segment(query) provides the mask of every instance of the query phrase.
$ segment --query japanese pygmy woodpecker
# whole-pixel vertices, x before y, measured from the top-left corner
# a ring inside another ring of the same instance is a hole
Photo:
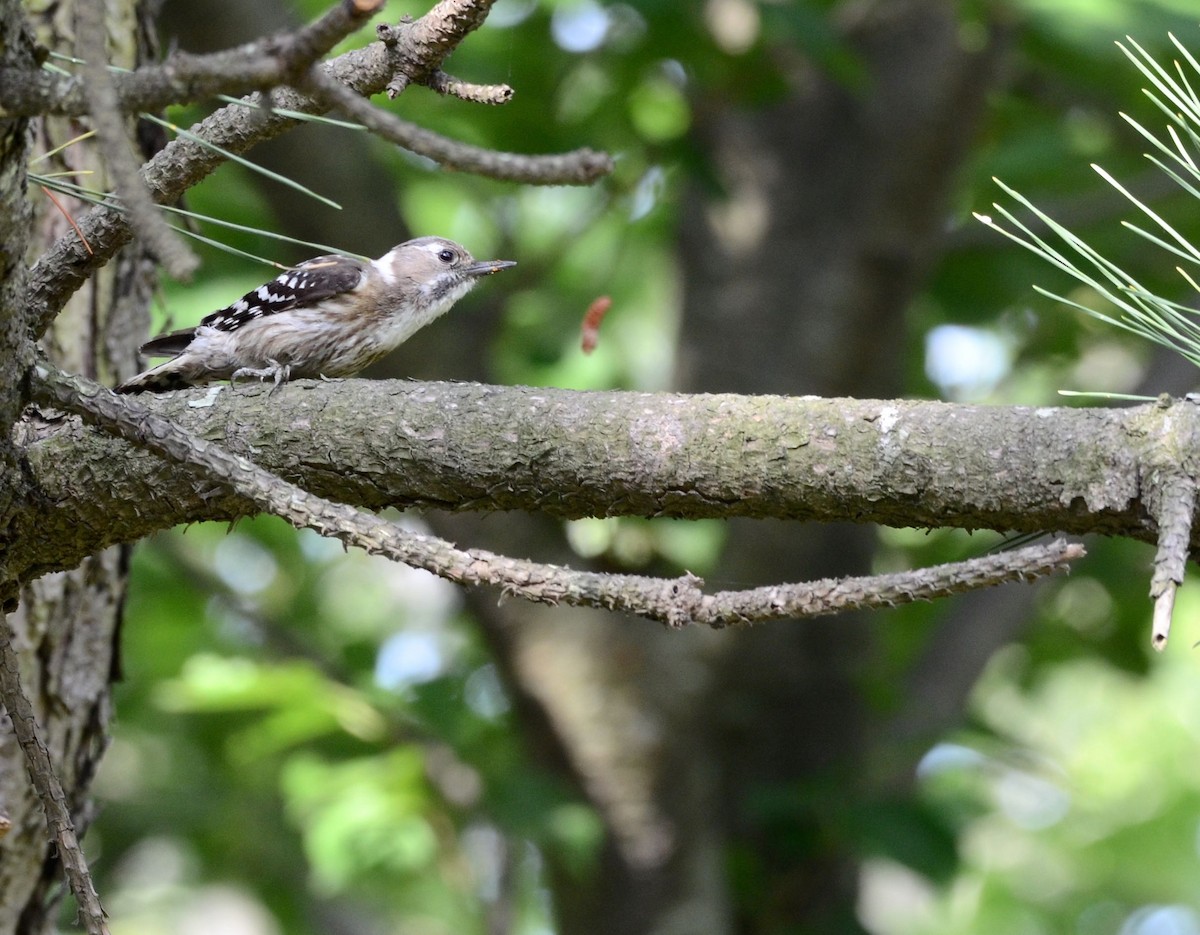
[[[441,237],[422,237],[399,244],[378,259],[369,262],[337,255],[319,256],[285,272],[226,307],[207,316],[196,326],[154,338],[140,348],[145,356],[174,356],[169,360],[116,386],[119,393],[171,390],[212,381],[247,377],[273,380],[276,386],[293,377],[341,377],[353,375],[400,345],[414,333],[446,312],[483,277],[516,264],[505,260],[476,261],[464,247]]]

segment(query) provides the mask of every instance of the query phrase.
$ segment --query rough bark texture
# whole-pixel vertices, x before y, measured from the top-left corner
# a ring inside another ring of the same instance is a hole
[[[9,829],[0,842],[0,933],[13,933],[39,873],[45,850],[46,825],[37,806],[7,712],[0,715],[0,819]],[[20,119],[0,121],[0,353],[8,360],[17,360],[24,337],[21,306],[24,290],[25,251],[30,237],[31,217],[24,176],[29,154],[29,121]],[[6,482],[0,484],[0,529],[5,529],[0,545],[7,545],[11,517],[24,492],[9,431],[0,432],[0,474]],[[33,56],[18,2],[0,2],[0,55],[5,65],[29,64]],[[0,384],[0,427],[9,428],[21,403],[19,382],[11,377]],[[10,581],[6,581],[0,598],[7,604],[15,597]]]
[[[24,767],[24,758],[15,741],[7,711],[0,720],[0,817],[11,826],[0,843],[0,933],[15,933],[24,915],[37,912],[37,898],[30,895],[39,889],[39,878],[47,851],[46,823]],[[32,217],[26,190],[25,172],[29,157],[30,131],[28,120],[0,120],[0,323],[0,352],[5,360],[16,361],[21,357],[25,323],[22,309],[25,281],[25,252],[29,242]],[[0,440],[0,471],[5,481],[0,486],[0,527],[5,530],[3,545],[7,545],[11,517],[25,491],[8,431],[22,402],[19,381],[9,378],[0,387]],[[0,41],[5,65],[28,65],[32,60],[32,44],[26,31],[19,2],[0,3]],[[2,600],[9,605],[15,597],[10,581],[5,580]],[[35,924],[28,931],[40,931]],[[52,746],[59,753],[61,745]]]
[[[459,384],[305,381],[270,397],[265,389],[193,391],[145,399],[154,411],[322,496],[376,509],[390,506],[461,510],[529,510],[566,518],[597,515],[672,516],[692,519],[742,517],[830,521],[852,515],[863,523],[1114,533],[1150,540],[1154,533],[1141,487],[1150,448],[1171,445],[1196,420],[1195,404],[1150,405],[1121,410],[994,408],[916,401],[608,393]],[[22,576],[70,567],[95,547],[137,539],[177,523],[235,518],[249,509],[243,501],[152,455],[59,414],[50,419],[28,416],[17,432],[30,480],[40,493],[14,515],[12,564]],[[809,567],[789,563],[790,577],[812,577]]]
[[[67,791],[76,828],[82,836],[92,816],[88,794],[91,778],[106,745],[111,708],[109,689],[116,667],[116,644],[127,575],[127,546],[119,546],[83,556],[80,566],[33,581],[21,589],[19,610],[9,617],[22,663],[22,677],[62,783]],[[108,380],[135,372],[135,335],[145,332],[148,302],[153,282],[153,267],[135,248],[128,248],[75,295],[46,338],[45,345],[54,357],[73,370]],[[14,822],[12,832],[0,842],[0,933],[27,935],[54,931],[63,888],[57,852],[48,839],[45,817],[29,783],[21,753],[10,731],[0,731],[0,797]],[[131,68],[141,60],[147,40],[135,2],[108,3],[110,61]],[[41,44],[70,55],[73,51],[73,3],[25,3],[26,15]],[[29,255],[34,257],[70,228],[67,220],[44,197],[35,199],[36,229]],[[44,152],[78,135],[85,127],[68,117],[35,121],[36,148]],[[102,172],[94,151],[84,142],[64,149],[43,171],[87,168]],[[103,175],[96,175],[92,183],[103,188]],[[80,204],[67,204],[68,211],[82,211]]]

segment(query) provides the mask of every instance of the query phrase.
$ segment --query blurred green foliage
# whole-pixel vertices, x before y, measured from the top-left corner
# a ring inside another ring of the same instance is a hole
[[[267,519],[163,534],[135,551],[114,742],[96,786],[104,812],[89,836],[116,934],[169,932],[231,893],[268,911],[254,931],[319,932],[352,917],[382,932],[492,932],[500,916],[514,933],[553,931],[545,855],[587,875],[601,838],[598,817],[528,762],[501,682],[456,591],[426,575],[355,554]],[[1026,636],[994,657],[960,726],[923,757],[914,794],[847,804],[820,783],[752,803],[783,848],[820,849],[823,841],[792,835],[796,799],[828,801],[828,836],[853,843],[864,858],[859,920],[876,935],[976,932],[1200,933],[1197,655],[1189,650],[1200,609],[1186,586],[1178,602],[1176,643],[1163,659],[1148,658],[1148,551],[1135,543],[1098,541],[1074,576],[1041,585]],[[468,80],[510,82],[518,91],[510,106],[490,110],[414,89],[389,105],[405,117],[462,140],[520,152],[552,152],[588,145],[617,155],[614,178],[590,189],[524,189],[446,172],[374,143],[370,158],[393,178],[397,208],[415,233],[443,232],[483,255],[513,255],[522,261],[503,294],[505,313],[484,379],[574,388],[669,388],[679,304],[673,260],[681,189],[687,182],[720,195],[702,147],[689,133],[696,107],[710,97],[754,107],[788,92],[782,73],[789,56],[803,56],[862,94],[871,90],[858,62],[838,37],[835,2],[705,3],[500,0],[490,21],[452,57],[451,70]],[[985,16],[1007,18],[1016,42],[1010,85],[995,94],[955,196],[945,257],[910,310],[909,393],[1003,403],[1054,404],[1056,388],[1127,389],[1146,378],[1147,349],[1034,295],[1030,283],[1065,289],[1042,264],[969,220],[999,195],[989,178],[998,176],[1049,209],[1076,218],[1094,244],[1166,292],[1180,288],[1169,264],[1122,230],[1089,161],[1124,179],[1148,180],[1142,147],[1117,112],[1147,113],[1137,77],[1112,43],[1129,31],[1147,48],[1165,50],[1167,29],[1200,48],[1192,2],[1017,0],[1005,6],[982,1],[959,4],[963,42],[977,41]],[[721,543],[721,525],[598,520],[570,524],[568,539],[580,554],[623,566],[710,570]],[[880,652],[863,674],[863,693],[883,713],[902,704],[903,674],[948,611],[945,602],[879,614]],[[928,376],[925,338],[947,323],[995,337],[1004,365],[986,385],[952,388]],[[207,251],[208,275],[186,290],[167,285],[165,306],[178,327],[263,280],[263,267]],[[258,227],[275,228],[260,178],[231,165],[189,195],[191,208]],[[890,530],[881,534],[880,569],[933,564],[981,551],[996,537]],[[767,882],[758,854],[728,855],[736,898],[753,901]],[[599,294],[615,299],[595,355],[578,350],[578,321]],[[1184,231],[1200,239],[1200,211],[1167,194],[1155,201]],[[217,234],[237,247],[276,257],[278,249],[246,233]],[[325,2],[295,3],[301,18],[318,16]],[[346,249],[373,253],[387,244],[345,243]],[[384,14],[394,21],[409,5],[391,3]],[[172,115],[184,126],[199,109]]]

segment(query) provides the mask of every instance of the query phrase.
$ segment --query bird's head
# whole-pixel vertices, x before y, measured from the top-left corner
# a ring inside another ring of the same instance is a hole
[[[439,237],[421,237],[398,245],[374,263],[386,282],[427,313],[432,310],[433,317],[446,311],[483,277],[516,265],[514,261],[502,260],[477,261],[466,248],[450,240]]]

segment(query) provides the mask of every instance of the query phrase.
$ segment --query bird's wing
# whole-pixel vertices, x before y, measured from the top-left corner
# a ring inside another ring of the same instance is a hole
[[[205,317],[200,324],[224,331],[232,331],[255,319],[280,312],[317,303],[355,288],[361,281],[365,264],[360,260],[337,255],[328,255],[312,259],[282,273],[278,277],[251,291],[229,306]]]

